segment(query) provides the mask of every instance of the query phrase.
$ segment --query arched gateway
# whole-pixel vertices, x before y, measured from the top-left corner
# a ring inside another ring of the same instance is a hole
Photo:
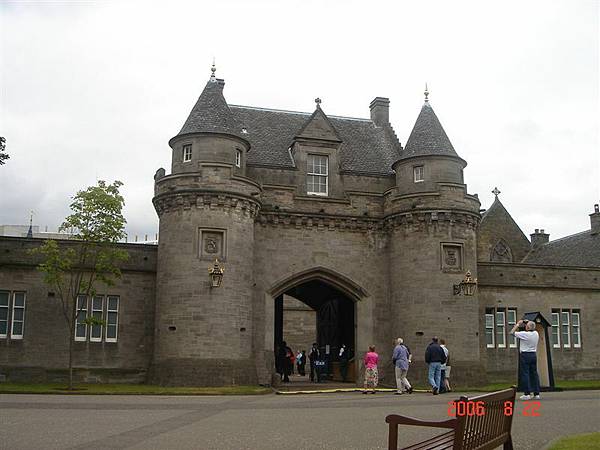
[[[327,267],[318,266],[291,275],[275,283],[268,293],[272,300],[269,305],[273,307],[273,324],[265,331],[272,336],[275,357],[271,372],[277,371],[277,350],[284,340],[294,351],[303,350],[310,351],[311,342],[317,343],[327,364],[325,369],[331,379],[342,380],[338,358],[341,346],[345,345],[347,354],[351,358],[348,364],[346,381],[354,382],[358,373],[358,358],[355,357],[366,344],[361,341],[371,334],[366,330],[359,329],[359,325],[364,326],[364,322],[359,322],[357,315],[357,304],[369,296],[366,290],[344,275]],[[284,307],[284,297],[288,301],[300,302],[307,307],[294,310]],[[307,374],[311,373],[307,362]],[[359,334],[362,339],[358,342]]]

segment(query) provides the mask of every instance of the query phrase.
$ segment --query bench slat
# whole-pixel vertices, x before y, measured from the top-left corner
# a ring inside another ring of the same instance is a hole
[[[452,448],[454,439],[454,431],[451,431],[419,443],[412,445],[408,447],[404,447],[399,450],[408,450],[431,449],[439,449]]]

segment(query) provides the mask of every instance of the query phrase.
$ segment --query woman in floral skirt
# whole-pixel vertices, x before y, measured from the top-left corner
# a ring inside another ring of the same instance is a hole
[[[378,371],[377,366],[379,357],[375,350],[375,346],[369,346],[369,351],[365,354],[364,358],[365,370],[364,389],[363,394],[370,392],[375,395],[375,389],[378,384]]]

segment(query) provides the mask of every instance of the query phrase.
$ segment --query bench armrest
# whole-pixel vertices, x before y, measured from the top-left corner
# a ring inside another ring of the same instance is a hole
[[[400,424],[405,425],[424,426],[431,427],[448,428],[452,429],[456,428],[457,418],[450,419],[443,421],[425,421],[418,419],[406,416],[397,415],[393,414],[386,417],[385,421],[389,424],[399,425]]]

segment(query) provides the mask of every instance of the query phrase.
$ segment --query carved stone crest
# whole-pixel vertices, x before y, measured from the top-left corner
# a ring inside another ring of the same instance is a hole
[[[463,270],[462,244],[458,243],[441,243],[441,270],[448,272],[459,272]]]
[[[209,259],[213,260],[216,256],[219,260],[223,260],[226,258],[225,245],[225,237],[226,235],[225,230],[205,229],[201,229],[199,233],[199,257],[202,259]]]

